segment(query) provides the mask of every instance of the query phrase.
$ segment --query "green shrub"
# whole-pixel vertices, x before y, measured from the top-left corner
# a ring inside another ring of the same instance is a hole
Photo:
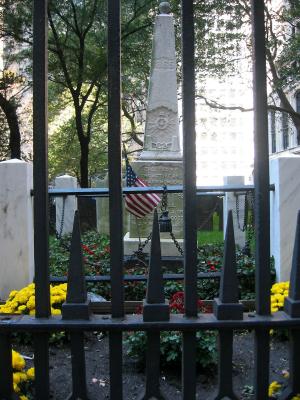
[[[180,332],[174,331],[162,331],[160,334],[160,351],[161,355],[160,359],[162,367],[176,367],[181,364],[182,344],[182,336]],[[216,337],[216,331],[196,331],[196,360],[198,367],[207,369],[215,366],[217,358]],[[125,343],[127,347],[127,354],[135,359],[141,367],[145,364],[145,353],[147,346],[147,337],[145,332],[131,332],[126,335]],[[170,313],[184,313],[184,292],[177,292],[170,298]],[[204,312],[206,311],[202,301],[198,299],[198,310]]]
[[[93,231],[82,234],[82,245],[85,270],[86,275],[110,275],[110,255],[109,240],[107,236],[101,235]],[[239,284],[240,298],[245,299],[251,299],[255,297],[255,264],[254,257],[243,254],[243,252],[237,248],[237,272],[239,275]],[[61,241],[54,237],[50,237],[50,269],[51,275],[58,276],[65,276],[67,273],[69,258],[69,253],[68,248],[70,241],[70,236],[65,236]],[[198,273],[204,272],[208,272],[212,273],[221,271],[223,260],[223,253],[224,247],[223,243],[216,243],[214,244],[205,244],[200,247],[198,253]],[[199,279],[197,283],[198,291],[198,297],[202,299],[212,299],[218,296],[219,288],[219,278],[214,279]],[[142,300],[145,296],[146,283],[141,281],[124,282],[125,300]],[[100,283],[88,283],[87,287],[89,291],[99,294],[109,300],[111,296],[110,293],[110,282],[102,282]],[[165,281],[165,294],[168,299],[175,293],[183,290],[183,281]],[[137,262],[136,265],[124,268],[124,274],[133,275],[147,274],[147,265]],[[177,267],[175,271],[164,267],[163,268],[164,273],[183,273],[183,267]],[[271,261],[271,266],[274,280],[275,274],[273,258]]]
[[[166,367],[175,367],[179,366],[181,362],[182,344],[181,333],[174,331],[162,331],[160,335],[161,366]],[[216,332],[212,331],[197,331],[196,334],[197,341],[196,354],[196,361],[199,368],[213,368],[216,364],[217,360],[216,337]],[[127,354],[135,359],[141,367],[145,365],[145,353],[147,345],[147,337],[145,332],[135,332],[127,334],[125,341],[127,348]]]

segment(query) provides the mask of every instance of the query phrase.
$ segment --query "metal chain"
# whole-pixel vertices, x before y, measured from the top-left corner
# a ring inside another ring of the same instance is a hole
[[[152,231],[148,236],[144,242],[145,243],[140,243],[138,249],[136,253],[142,253],[144,249],[151,239],[152,237]]]
[[[181,255],[182,257],[184,253],[183,254],[183,250],[180,245],[178,241],[175,237],[174,233],[172,232],[170,232],[170,236],[174,243],[174,244],[176,247],[178,251]]]
[[[168,205],[167,188],[166,184],[165,186],[164,184],[163,189],[164,189],[160,205],[161,211],[161,212],[166,211],[167,211]]]
[[[245,232],[247,227],[247,193],[243,194],[235,193],[236,201],[236,211],[238,228],[243,232]],[[243,195],[245,196],[244,207],[244,217],[243,226],[241,226],[240,221],[240,202],[239,198],[242,194]]]
[[[63,204],[61,217],[60,228],[58,234],[56,231],[56,235],[58,239],[61,239],[63,230],[64,222],[65,208],[66,196],[63,196]]]

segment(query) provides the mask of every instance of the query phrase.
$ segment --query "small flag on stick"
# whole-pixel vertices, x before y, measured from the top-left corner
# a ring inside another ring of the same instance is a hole
[[[130,213],[134,215],[138,218],[142,218],[153,211],[153,210],[159,203],[161,199],[157,194],[153,193],[145,193],[141,194],[136,193],[132,194],[127,194],[125,197],[125,207]],[[130,165],[126,158],[126,185],[129,187],[145,187],[150,186],[142,179],[137,177],[137,176]]]

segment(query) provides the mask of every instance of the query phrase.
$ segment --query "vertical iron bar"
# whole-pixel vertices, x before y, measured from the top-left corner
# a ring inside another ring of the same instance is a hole
[[[34,189],[34,232],[35,268],[36,316],[39,318],[48,317],[50,313],[49,277],[48,232],[48,144],[48,110],[47,112],[48,102],[47,81],[48,77],[47,54],[48,27],[47,20],[47,0],[34,0],[34,31],[33,54],[33,139],[34,161],[33,167]]]
[[[185,314],[189,317],[197,317],[197,236],[196,221],[195,217],[196,213],[196,146],[195,123],[195,79],[194,56],[194,25],[193,0],[182,0],[182,65],[183,81],[182,86],[183,108],[183,151],[184,173],[183,189],[184,209],[184,270]],[[182,395],[184,399],[193,400],[196,394],[196,332],[183,332],[182,378]]]
[[[122,373],[122,332],[110,332],[109,337],[109,345],[110,353],[109,351],[110,363],[109,361],[110,369],[110,400],[123,400]]]
[[[168,301],[165,301],[161,257],[160,235],[157,212],[155,209],[153,219],[150,258],[147,285],[146,298],[143,304],[143,322],[150,322],[165,321],[169,320],[170,315],[169,305]],[[146,364],[146,386],[145,393],[140,398],[144,400],[149,400],[154,399],[161,400],[165,398],[160,388],[160,332],[150,331],[147,334]]]
[[[255,195],[256,257],[256,310],[259,315],[270,315],[270,288],[271,284],[270,275],[270,228],[269,205],[269,168],[268,135],[267,100],[266,79],[266,60],[265,39],[264,16],[264,0],[252,0],[252,18],[253,40],[253,80],[254,102],[254,173]]]
[[[84,333],[80,332],[73,332],[70,334],[71,346],[72,374],[72,395],[67,399],[72,400],[78,400],[76,399],[87,400],[88,398],[87,394],[86,375],[85,361],[84,342]]]
[[[233,390],[232,373],[232,364],[233,342],[233,331],[224,329],[219,332],[218,343],[219,358],[218,369],[218,394],[215,400],[220,400],[224,398],[229,398],[232,400],[238,400],[238,399]]]
[[[44,332],[42,333],[34,334],[34,357],[35,379],[34,383],[35,387],[35,398],[41,400],[49,400],[49,386],[50,388],[49,379],[49,334]]]
[[[143,400],[154,399],[159,399],[159,400],[164,398],[161,393],[160,386],[160,332],[147,332],[147,339],[146,362],[146,386],[145,395],[143,396]]]
[[[182,365],[182,398],[185,400],[191,400],[196,398],[196,332],[183,332],[183,342]]]
[[[291,398],[296,395],[300,393],[300,381],[299,377],[300,365],[300,329],[291,329],[290,333],[290,337],[289,356],[290,357],[289,362],[290,380],[289,384],[290,390],[290,394]]]
[[[254,333],[255,333],[254,342],[255,340],[254,363],[255,368],[254,375],[254,384],[255,400],[268,399],[269,375],[269,358],[270,354],[269,341],[270,339],[269,330],[263,329],[256,329]]]
[[[120,0],[109,0],[108,3],[108,133],[108,155],[109,177],[109,205],[110,223],[111,273],[112,279],[111,283],[112,301],[112,317],[124,317],[123,269],[123,224],[122,209],[123,205],[122,190],[121,139],[121,84],[120,75],[121,71],[120,56]]]
[[[183,187],[184,207],[184,237],[185,295],[185,312],[187,316],[193,317],[197,317],[197,232],[195,214],[196,216],[196,146],[195,123],[195,82],[194,59],[194,31],[193,0],[182,0],[182,58],[183,80],[183,146],[184,168],[184,183]]]
[[[9,400],[12,398],[13,388],[13,379],[12,372],[13,374],[12,365],[12,352],[10,336],[6,334],[0,334],[0,361],[1,359],[0,366],[0,399],[5,399]]]
[[[243,306],[238,301],[238,281],[236,267],[236,251],[234,233],[232,210],[229,210],[228,214],[226,232],[224,247],[224,256],[220,286],[220,297],[214,300],[213,311],[217,319],[222,320],[238,320],[243,318]],[[233,400],[238,399],[233,390],[232,375],[233,330],[224,328],[219,330],[218,345],[219,352],[218,375],[218,394],[215,400],[220,400],[226,397]]]
[[[123,265],[123,218],[122,213],[123,201],[122,197],[121,132],[121,54],[120,31],[120,0],[109,0],[108,3],[108,144],[109,188],[109,210],[110,232],[110,241],[111,253],[110,253],[111,277],[112,318],[124,318],[124,312]],[[123,396],[122,383],[122,332],[111,332],[109,336],[110,356],[110,395],[112,400],[122,400]]]
[[[256,251],[255,257],[256,271],[256,312],[260,315],[270,315],[270,288],[271,284],[270,275],[270,227],[269,204],[269,165],[268,142],[267,96],[266,83],[266,59],[265,36],[264,11],[264,0],[251,0],[252,20],[253,54],[253,71],[254,127],[254,173],[255,195],[255,229]],[[268,330],[260,329],[255,330],[255,396],[256,400],[268,397],[269,374],[269,334]]]
[[[48,112],[47,108],[48,104],[48,87],[47,83],[48,75],[48,65],[47,52],[48,41],[47,0],[34,0],[33,23],[33,149],[34,153],[33,174],[34,200],[34,242],[35,276],[36,314],[36,318],[47,318],[50,314],[49,274],[48,233],[48,162],[47,158],[48,150]],[[49,360],[48,337],[48,333],[34,334],[35,354],[35,369],[36,373],[35,382],[36,398],[43,400],[49,398]]]
[[[75,210],[72,235],[70,252],[70,256],[68,272],[68,281],[66,301],[62,306],[62,319],[80,319],[87,320],[90,316],[90,302],[87,298],[86,286],[84,272],[81,237],[79,212]],[[84,349],[84,332],[70,332],[71,346],[72,378],[72,392],[68,399],[73,400],[79,399],[88,400],[86,380],[85,354]]]

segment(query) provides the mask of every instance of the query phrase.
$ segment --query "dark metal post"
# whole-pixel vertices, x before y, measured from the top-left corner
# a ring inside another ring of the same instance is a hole
[[[197,317],[197,244],[196,209],[196,145],[195,122],[195,78],[194,55],[194,23],[193,0],[182,0],[182,65],[183,81],[182,85],[183,109],[183,146],[184,168],[183,196],[184,200],[184,262],[185,314],[189,317]],[[183,339],[182,373],[183,387],[183,398],[190,400],[194,399],[196,394],[196,339],[195,332],[183,332]]]
[[[50,314],[49,274],[48,235],[48,141],[48,114],[47,110],[48,106],[48,68],[47,49],[48,43],[47,0],[34,0],[33,25],[33,149],[34,153],[33,174],[34,198],[34,247],[35,269],[36,318],[47,318]],[[49,399],[49,366],[48,333],[35,335],[34,341],[35,345],[35,376],[36,398],[41,399]]]
[[[13,381],[12,358],[12,349],[11,344],[10,335],[4,334],[0,334],[0,361],[1,359],[0,366],[0,399],[5,399],[9,400],[12,398],[13,388]]]
[[[232,320],[239,320],[243,318],[243,306],[238,303],[238,282],[236,270],[236,263],[235,244],[232,211],[230,210],[228,214],[224,250],[224,258],[220,286],[220,297],[214,301],[214,313],[217,319]],[[233,333],[232,329],[220,329],[218,341],[219,355],[218,394],[215,400],[220,400],[226,397],[233,399],[238,399],[233,390],[232,379],[232,365]]]
[[[68,273],[68,285],[66,302],[62,306],[62,315],[63,319],[81,319],[85,320],[89,319],[90,313],[89,301],[87,297],[84,272],[82,251],[81,242],[79,214],[76,210],[74,218],[73,230],[71,243],[70,256],[70,261]],[[79,398],[83,400],[88,400],[86,381],[85,353],[84,350],[84,332],[70,332],[71,344],[72,376],[72,393],[68,399],[71,400],[75,400]]]
[[[121,62],[120,33],[120,0],[109,0],[108,2],[108,155],[109,177],[109,204],[110,226],[110,237],[111,257],[110,255],[111,274],[112,318],[124,318],[124,312],[123,263],[123,217],[122,212],[123,202],[122,195],[121,132]],[[110,378],[111,376],[110,394],[112,399],[119,400],[123,399],[122,388],[122,332],[111,332],[109,340],[110,346]]]
[[[164,296],[163,273],[162,275],[161,254],[160,237],[157,210],[154,211],[151,244],[151,249],[146,298],[143,305],[143,320],[147,322],[169,321],[169,305]],[[146,385],[145,394],[140,398],[144,400],[156,399],[160,400],[165,398],[160,387],[160,332],[154,331],[148,331],[147,336],[146,367]]]
[[[256,312],[260,315],[270,315],[270,309],[270,227],[269,204],[269,167],[268,134],[267,103],[266,76],[266,57],[265,38],[264,7],[265,5],[263,0],[251,0],[252,18],[253,58],[253,80],[254,102],[254,173],[255,195],[255,229],[256,251],[255,264],[256,262]],[[269,371],[269,330],[261,329],[256,329],[255,334],[255,399],[268,398],[269,375],[267,371]]]

